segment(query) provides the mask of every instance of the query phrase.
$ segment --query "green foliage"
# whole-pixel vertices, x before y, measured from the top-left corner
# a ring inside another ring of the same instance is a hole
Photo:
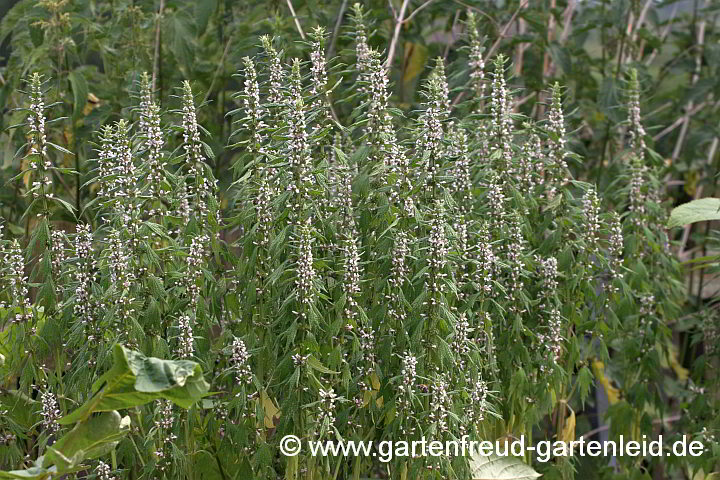
[[[524,436],[532,441],[559,438],[567,441],[592,430],[639,439],[663,426],[671,441],[686,432],[703,441],[707,450],[700,458],[615,458],[613,470],[587,459],[561,458],[534,467],[549,478],[571,478],[592,470],[597,477],[712,471],[718,460],[718,385],[711,376],[720,351],[711,347],[718,330],[714,311],[685,294],[685,275],[673,252],[675,233],[665,231],[672,202],[712,191],[717,90],[715,5],[698,1],[695,10],[668,16],[667,5],[650,2],[495,2],[469,7],[461,2],[350,2],[113,1],[20,0],[1,20],[0,33],[9,47],[0,94],[8,106],[2,138],[0,263],[0,401],[7,414],[0,418],[0,466],[25,478],[47,478],[82,467],[76,477],[141,479],[317,478],[465,478],[493,473],[495,463],[454,457],[395,458],[386,465],[371,457],[283,457],[277,448],[284,434],[299,435],[304,446],[315,440],[493,440]],[[668,180],[685,182],[685,189],[667,188]],[[698,249],[696,235],[679,247]]]
[[[668,223],[669,228],[681,226],[704,221],[720,220],[720,199],[714,198],[703,198],[705,199],[695,200],[679,206],[672,210]]]
[[[65,425],[87,420],[93,412],[106,412],[138,406],[159,398],[164,398],[184,408],[188,408],[206,394],[209,387],[203,376],[201,368],[197,363],[185,360],[171,361],[148,357],[127,349],[120,345],[116,345],[113,351],[113,367],[93,384],[92,395],[85,404],[66,416],[58,420],[58,424]]]
[[[95,396],[85,405],[57,422],[64,425],[75,423],[73,428],[47,448],[46,454],[38,458],[34,466],[23,470],[0,472],[0,478],[31,478],[41,480],[76,472],[86,468],[83,462],[105,456],[116,448],[119,442],[129,433],[131,421],[129,416],[122,417],[116,410],[107,407],[110,402],[116,409],[125,409],[147,403],[160,396],[170,398],[178,405],[188,408],[207,393],[207,385],[204,380],[199,365],[190,361],[167,361],[142,355],[116,344],[113,368],[98,380],[101,392],[94,391]],[[90,416],[98,411],[102,414]]]

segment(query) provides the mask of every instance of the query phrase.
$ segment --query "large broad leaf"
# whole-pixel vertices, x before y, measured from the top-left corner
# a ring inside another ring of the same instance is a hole
[[[35,461],[33,466],[23,470],[4,471],[0,471],[0,479],[13,479],[36,480],[47,480],[61,478],[67,478],[60,476],[67,474],[81,471],[88,468],[84,465],[80,465],[72,468],[68,468],[61,471],[55,465],[47,468],[41,466],[44,461],[44,457],[42,456]]]
[[[35,480],[42,480],[51,478],[51,476],[58,473],[55,467],[48,469],[42,467],[34,466],[24,470],[16,470],[5,472],[0,470],[0,478],[18,479]]]
[[[208,393],[209,385],[204,379],[201,367],[197,363],[186,360],[171,361],[145,356],[141,353],[129,350],[120,345],[116,345],[114,351],[114,366],[92,385],[93,396],[85,404],[70,414],[60,419],[59,423],[64,425],[85,420],[94,412],[100,412],[124,409],[144,404],[159,398],[164,398],[184,408],[188,408]]]
[[[43,460],[43,467],[47,468],[52,465],[56,465],[59,471],[74,467],[82,461],[97,458],[104,455],[113,449],[124,436],[129,432],[130,420],[129,416],[123,417],[116,411],[103,413],[78,423],[73,429],[61,438],[53,445],[49,449]]]
[[[470,462],[472,480],[533,480],[541,476],[530,467],[519,459],[514,457],[501,457],[496,455],[484,456],[476,453],[473,457]]]
[[[677,207],[672,210],[668,224],[669,228],[680,226],[703,221],[716,220],[720,220],[720,199],[716,198],[704,198],[686,203]]]

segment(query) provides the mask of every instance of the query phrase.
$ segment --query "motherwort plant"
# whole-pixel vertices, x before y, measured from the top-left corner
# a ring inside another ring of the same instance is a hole
[[[287,58],[280,39],[263,36],[256,56],[243,57],[237,73],[236,109],[227,113],[234,128],[224,155],[231,159],[233,180],[219,184],[214,177],[218,147],[202,126],[203,110],[189,81],[163,106],[146,74],[133,86],[131,115],[101,127],[90,171],[74,172],[58,166],[58,157],[73,154],[52,141],[42,76],[30,76],[22,176],[16,179],[29,198],[26,235],[15,229],[0,242],[1,321],[13,342],[4,341],[2,379],[33,406],[26,422],[0,420],[0,428],[13,447],[0,446],[2,465],[16,467],[30,451],[46,452],[65,427],[54,420],[94,396],[90,386],[110,364],[113,344],[120,342],[152,356],[197,361],[208,374],[212,395],[183,413],[164,400],[128,409],[132,427],[110,458],[90,461],[98,478],[219,478],[356,479],[379,474],[394,480],[468,478],[471,465],[465,456],[399,456],[384,464],[374,457],[280,455],[279,440],[290,433],[307,440],[457,440],[466,435],[477,440],[517,437],[575,439],[576,413],[589,398],[594,376],[619,392],[609,412],[614,430],[626,419],[632,438],[651,433],[670,350],[668,324],[678,303],[679,271],[669,252],[654,152],[642,126],[638,79],[630,72],[627,124],[620,129],[626,146],[623,173],[609,194],[571,176],[577,162],[560,85],[551,86],[546,117],[532,120],[518,113],[506,56],[488,58],[470,15],[467,55],[450,64],[438,57],[421,83],[423,101],[404,111],[392,107],[392,86],[384,52],[374,49],[368,15],[356,4],[350,34],[354,49],[326,59],[324,29],[313,30],[305,58]],[[68,175],[81,175],[93,199],[79,211],[55,194],[56,183]],[[545,468],[571,477],[571,459],[560,459]],[[69,225],[54,221],[62,208],[78,220]],[[616,368],[612,387],[603,368],[612,359]],[[620,461],[617,468],[631,470],[632,464]]]

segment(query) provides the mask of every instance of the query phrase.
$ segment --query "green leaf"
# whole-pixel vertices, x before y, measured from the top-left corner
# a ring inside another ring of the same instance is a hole
[[[340,372],[330,370],[326,367],[314,356],[310,356],[307,360],[307,364],[313,369],[325,374],[337,374]]]
[[[671,228],[703,221],[716,220],[720,220],[720,198],[704,198],[686,203],[677,207],[672,210],[668,223],[668,227]]]
[[[194,12],[195,21],[197,28],[197,32],[199,35],[205,32],[211,15],[216,8],[217,4],[217,0],[203,0],[205,1],[196,2]]]
[[[589,368],[585,365],[578,373],[577,378],[578,392],[580,396],[581,401],[583,405],[590,391],[590,388],[593,382],[593,377],[592,373]]]
[[[59,145],[55,144],[51,142],[47,142],[47,145],[62,153],[70,155],[74,155],[72,152],[65,148]]]
[[[81,115],[87,102],[88,92],[89,92],[87,82],[82,74],[77,69],[69,73],[68,78],[72,89],[74,102],[73,107],[73,112],[72,117],[73,121],[77,120]]]
[[[47,468],[41,466],[44,460],[44,456],[41,456],[35,461],[33,466],[23,470],[4,471],[0,471],[0,478],[40,480],[48,480],[54,478],[59,478],[59,474],[65,474],[77,472],[88,467],[84,466],[85,465],[67,469],[61,472],[54,466]]]
[[[40,420],[38,402],[29,397],[24,393],[17,390],[2,390],[0,393],[0,409],[7,411],[5,418],[13,421],[24,428],[30,430],[34,424]]]
[[[551,55],[554,62],[559,65],[565,75],[570,75],[572,72],[572,62],[571,57],[566,48],[565,48],[556,43],[549,45],[549,51]]]
[[[121,417],[117,411],[110,411],[90,418],[77,424],[73,429],[61,438],[49,448],[42,465],[46,468],[54,464],[61,470],[74,467],[81,461],[97,458],[104,455],[113,449],[118,443],[129,431],[130,417]],[[68,464],[67,459],[75,460]]]
[[[94,396],[78,409],[58,421],[64,425],[87,419],[94,412],[110,411],[124,409],[144,404],[159,398],[164,398],[183,408],[188,408],[208,393],[209,385],[204,379],[202,369],[197,363],[186,360],[172,361],[149,357],[116,344],[113,352],[114,360],[113,367],[95,382],[92,387]]]
[[[500,457],[496,455],[485,456],[477,453],[470,459],[471,475],[471,480],[531,480],[542,476],[519,459],[514,457]]]
[[[51,475],[58,473],[55,468],[47,469],[40,467],[34,466],[24,470],[16,470],[5,472],[0,470],[0,478],[21,479],[33,479],[42,480],[51,478]]]

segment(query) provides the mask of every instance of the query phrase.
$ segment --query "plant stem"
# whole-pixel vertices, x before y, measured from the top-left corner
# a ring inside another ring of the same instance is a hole
[[[398,16],[395,20],[396,22],[393,35],[388,51],[388,56],[386,62],[385,68],[389,71],[391,69],[399,36],[402,25],[405,12],[409,3],[409,0],[403,0],[403,2]]]

